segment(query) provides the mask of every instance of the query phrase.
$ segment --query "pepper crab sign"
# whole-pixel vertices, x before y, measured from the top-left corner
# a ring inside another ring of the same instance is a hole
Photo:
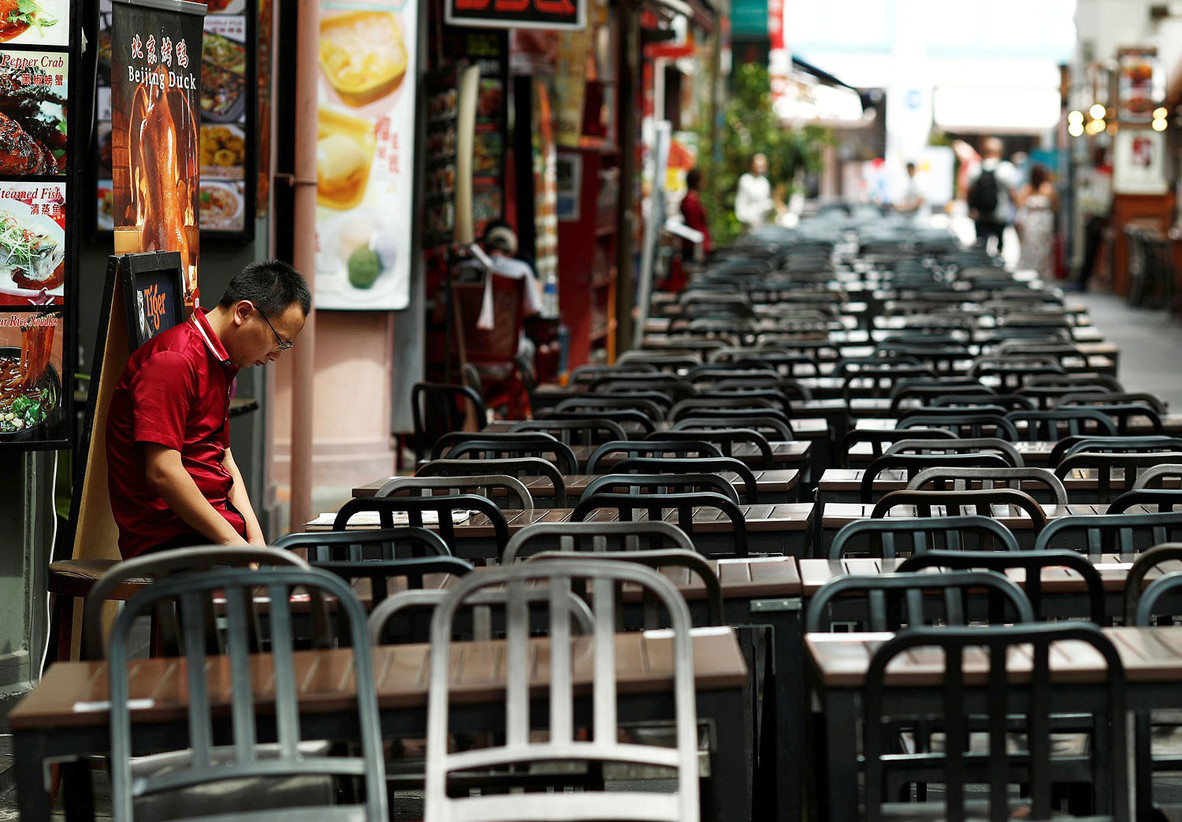
[[[451,25],[475,27],[507,28],[537,28],[567,30],[583,30],[586,26],[588,0],[446,0],[446,22]]]
[[[143,252],[179,252],[181,259],[186,304],[195,304],[198,297],[197,273],[199,242],[200,151],[199,142],[200,80],[203,27],[206,4],[173,0],[115,0],[112,30],[112,148],[114,249],[117,254]]]

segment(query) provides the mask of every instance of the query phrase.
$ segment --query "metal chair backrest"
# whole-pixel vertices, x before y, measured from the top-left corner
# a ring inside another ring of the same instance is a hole
[[[1126,513],[1129,509],[1140,506],[1161,512],[1174,511],[1176,506],[1182,506],[1182,489],[1134,489],[1124,492],[1111,502],[1105,512],[1107,514],[1115,514]]]
[[[554,411],[584,414],[593,414],[604,411],[632,410],[641,413],[654,422],[659,422],[665,419],[666,413],[670,406],[666,403],[659,402],[632,394],[593,395],[588,394],[584,396],[568,397],[558,402],[554,407]]]
[[[893,415],[902,404],[910,400],[918,400],[920,405],[929,405],[939,398],[953,393],[963,397],[977,397],[985,401],[996,394],[993,389],[975,382],[967,381],[959,381],[951,385],[944,381],[925,381],[918,383],[897,383],[891,395],[890,409]]]
[[[1104,437],[1068,436],[1055,443],[1048,457],[1048,464],[1055,467],[1066,457],[1080,452],[1109,453],[1146,453],[1175,452],[1182,453],[1182,438],[1159,435],[1145,435],[1141,436],[1108,436]]]
[[[829,549],[828,558],[836,561],[852,555],[892,559],[904,554],[917,554],[932,550],[982,550],[986,545],[996,546],[996,550],[1015,551],[1020,549],[1014,534],[994,519],[980,516],[865,519],[850,522],[837,532]]]
[[[563,474],[577,474],[578,464],[571,447],[542,432],[503,434],[481,432],[477,434],[456,434],[446,435],[438,441],[430,459],[458,459],[462,458],[491,459],[531,457],[549,458]]]
[[[273,543],[272,547],[293,553],[314,566],[318,563],[336,561],[393,560],[397,559],[451,556],[452,552],[437,532],[421,527],[390,527],[392,528],[296,532],[285,535]]]
[[[706,619],[695,623],[703,627],[724,625],[723,595],[718,576],[707,559],[693,549],[653,549],[649,550],[598,552],[590,556],[598,559],[633,562],[658,570],[678,568],[686,572],[686,577],[696,577],[704,588],[706,604]],[[643,607],[642,627],[646,629],[654,629],[662,627],[656,602],[649,596],[642,596]],[[545,551],[528,557],[529,561],[541,561],[570,558],[572,553],[564,551]]]
[[[1108,403],[1108,404],[1057,406],[1055,410],[1063,409],[1086,410],[1101,414],[1110,419],[1115,426],[1117,435],[1125,436],[1129,434],[1135,420],[1142,420],[1148,423],[1151,434],[1163,435],[1163,425],[1160,415],[1146,403],[1137,402],[1129,403]]]
[[[711,430],[721,428],[749,429],[757,432],[770,441],[790,441],[795,438],[790,423],[780,414],[775,413],[773,409],[767,409],[767,414],[753,413],[747,410],[727,411],[718,414],[704,413],[689,417],[683,417],[673,424],[670,431]]]
[[[1103,503],[1109,503],[1117,496],[1132,489],[1140,471],[1161,464],[1182,462],[1182,452],[1120,453],[1105,453],[1089,451],[1079,451],[1063,458],[1054,469],[1056,476],[1064,478],[1077,469],[1086,469],[1096,472],[1096,498]]]
[[[869,822],[883,822],[884,806],[897,800],[887,775],[919,766],[944,788],[939,806],[916,807],[917,812],[937,814],[950,822],[979,817],[966,811],[968,796],[988,802],[988,819],[1013,819],[1012,798],[1021,782],[1030,819],[1051,820],[1053,795],[1061,770],[1051,736],[1063,726],[1054,716],[1057,677],[1052,677],[1052,658],[1061,666],[1061,658],[1050,650],[1057,643],[1086,643],[1105,662],[1094,702],[1072,718],[1072,727],[1088,727],[1091,753],[1084,778],[1094,788],[1096,821],[1127,822],[1131,817],[1126,730],[1124,669],[1115,648],[1097,626],[1083,623],[1048,623],[1009,626],[914,628],[901,632],[878,648],[872,657],[863,688],[862,746],[865,758],[866,818]],[[898,710],[892,698],[892,662],[916,654],[944,659],[941,694],[924,703],[931,708]],[[899,754],[896,742],[900,717],[941,728],[946,741],[942,750]],[[1008,736],[1015,723],[1026,732],[1022,753],[1013,752]],[[983,724],[987,731],[987,753],[982,754],[968,740]],[[978,710],[965,710],[965,695],[970,690],[982,692]],[[980,675],[977,664],[967,673],[965,663],[982,655],[988,662],[988,675]],[[966,785],[978,787],[985,780],[987,792],[966,791]]]
[[[717,446],[724,457],[732,457],[736,446],[745,444],[753,446],[760,454],[763,470],[769,470],[774,467],[773,452],[768,439],[762,434],[750,428],[743,427],[737,428],[727,427],[720,424],[712,427],[689,430],[675,430],[648,435],[646,441],[661,440],[667,442],[706,442]]]
[[[668,493],[692,493],[702,491],[708,491],[718,493],[732,500],[736,505],[741,503],[738,494],[734,486],[726,479],[717,475],[708,473],[699,474],[691,473],[676,474],[660,473],[649,474],[627,473],[611,473],[598,476],[587,485],[583,492],[583,496],[591,496],[598,493],[624,493],[635,494]]]
[[[933,413],[936,409],[925,409],[925,413],[904,415],[896,424],[897,429],[922,428],[947,428],[962,437],[997,437],[1014,442],[1018,440],[1017,432],[1012,422],[1002,415],[994,413],[979,413],[981,409],[974,409],[977,413],[962,412],[957,409],[947,409],[956,413],[944,414]]]
[[[1067,506],[1068,496],[1063,482],[1048,469],[1037,467],[1011,467],[1007,468],[934,466],[921,471],[909,480],[906,489],[919,491],[970,490],[975,487],[986,488],[1013,488],[1022,491],[1027,484],[1038,484],[1047,489],[1056,506]]]
[[[696,508],[716,509],[721,516],[730,520],[732,530],[726,541],[732,548],[721,555],[727,556],[746,557],[748,553],[747,524],[742,511],[737,504],[727,497],[713,492],[634,494],[604,493],[592,495],[584,494],[571,514],[571,522],[582,522],[595,515],[597,511],[606,509],[616,512],[620,522],[630,522],[635,520],[635,512],[642,511],[649,521],[663,521],[668,511],[676,512],[676,525],[693,539],[695,532],[694,513]]]
[[[712,457],[699,459],[685,458],[661,459],[647,458],[628,458],[613,466],[612,470],[614,474],[636,473],[641,474],[712,474],[720,476],[726,473],[735,473],[742,484],[742,489],[739,493],[740,500],[747,504],[757,504],[759,500],[758,482],[753,471],[745,464],[737,459],[724,457]],[[735,490],[739,491],[738,485],[734,484]]]
[[[1044,580],[1042,572],[1046,569],[1064,569],[1082,578],[1088,594],[1088,609],[1086,613],[1063,614],[1058,608],[1052,616],[1085,619],[1102,626],[1109,620],[1106,613],[1104,582],[1092,562],[1076,552],[1068,550],[1021,551],[1010,552],[988,551],[932,551],[910,557],[902,562],[896,569],[899,574],[935,569],[964,571],[973,570],[988,570],[1001,575],[1013,570],[1021,570],[1023,574],[1021,586],[1037,620],[1044,620],[1051,616],[1043,611]]]
[[[844,619],[834,619],[833,604],[840,602],[842,610],[849,610],[852,599],[857,601],[853,610],[865,615],[865,630],[878,632],[930,625],[965,626],[987,614],[991,624],[1011,622],[1034,622],[1034,614],[1028,598],[1015,583],[998,574],[981,571],[958,571],[926,574],[901,573],[843,576],[832,580],[821,587],[809,601],[805,622],[805,632],[833,632],[835,622],[849,622]],[[953,556],[959,552],[939,552]]]
[[[304,559],[284,551],[281,546],[263,547],[256,546],[232,547],[208,545],[188,547],[150,553],[119,562],[107,570],[92,586],[86,597],[83,611],[81,652],[83,659],[98,660],[104,659],[102,610],[104,606],[119,587],[132,580],[150,578],[157,582],[176,574],[208,571],[219,566],[240,567],[256,564],[262,567],[289,566],[306,569],[310,566]],[[157,629],[166,636],[161,638],[161,644],[168,645],[179,636],[171,613],[168,620],[158,619]]]
[[[617,422],[601,419],[565,420],[543,419],[517,421],[509,429],[509,433],[538,432],[548,433],[567,445],[597,445],[603,442],[629,438],[627,433]]]
[[[1013,467],[1024,467],[1024,460],[1013,443],[997,438],[984,437],[951,440],[911,439],[900,440],[890,445],[885,452],[886,456],[898,454],[924,454],[929,455],[963,453],[994,453],[999,455]]]
[[[671,581],[655,571],[632,563],[583,558],[520,564],[466,577],[435,611],[431,626],[430,690],[427,726],[426,821],[599,818],[638,818],[666,822],[695,822],[699,819],[696,710],[692,639],[687,605]],[[651,591],[669,615],[674,673],[673,696],[677,745],[672,748],[618,742],[615,635],[618,586],[629,583]],[[505,733],[503,744],[451,753],[448,739],[459,728],[450,722],[452,663],[451,637],[456,611],[480,590],[501,587],[508,589],[506,656]],[[632,791],[504,794],[451,796],[448,789],[449,776],[456,772],[508,767],[567,760],[623,761],[673,769],[676,773],[676,793],[657,793]],[[576,737],[573,710],[572,661],[583,652],[572,641],[566,598],[576,583],[590,584],[595,625],[593,640],[592,739],[586,742]],[[533,742],[531,719],[531,672],[528,606],[523,592],[539,581],[550,591],[549,682],[541,684],[548,694],[550,719],[545,741]]]
[[[568,382],[568,386],[583,388],[590,386],[594,381],[606,376],[613,376],[623,373],[644,373],[655,374],[660,371],[655,365],[642,363],[619,363],[615,365],[593,364],[586,364],[578,366],[571,372]]]
[[[370,822],[387,819],[385,772],[374,675],[364,611],[347,584],[327,572],[305,568],[231,569],[179,575],[144,589],[127,602],[113,629],[108,670],[110,692],[112,817],[123,822],[133,819],[133,799],[161,791],[215,783],[228,779],[325,774],[362,780],[365,804],[357,809]],[[160,607],[177,607],[183,629],[188,739],[176,741],[176,749],[190,749],[184,766],[147,775],[132,776],[133,740],[129,678],[129,641],[135,619]],[[315,755],[299,749],[301,701],[294,658],[292,593],[298,589],[333,601],[345,624],[355,690],[356,718],[345,723],[359,731],[355,746],[336,756]],[[265,681],[273,681],[273,709],[261,709],[256,702],[256,664],[252,661],[248,638],[251,622],[265,619],[271,644]],[[216,592],[224,599],[226,657],[222,676],[208,673],[205,611]],[[271,757],[261,758],[256,743],[260,734],[258,717],[265,714],[273,719],[277,744]],[[228,713],[231,746],[220,748],[217,760],[214,756],[214,714]],[[266,610],[252,607],[261,587],[268,601]],[[217,706],[228,689],[229,706]],[[327,819],[341,808],[323,809]],[[360,757],[348,753],[360,749]],[[211,679],[221,684],[211,688]]]
[[[643,434],[656,430],[656,424],[653,419],[640,411],[630,409],[602,410],[591,413],[546,409],[535,412],[534,419],[540,421],[583,421],[596,422],[601,420],[613,422],[620,426],[625,432],[625,439],[632,435],[628,433],[630,428],[639,428]]]
[[[1094,515],[1076,515],[1057,518],[1051,521],[1036,540],[1035,549],[1068,548],[1095,558],[1103,554],[1137,554],[1156,545],[1182,539],[1182,512]]]
[[[502,565],[509,565],[518,560],[545,551],[556,550],[564,552],[608,552],[674,549],[696,551],[689,535],[677,526],[667,522],[640,521],[636,522],[590,522],[536,523],[520,529],[510,541],[501,557]]]
[[[509,510],[532,510],[534,506],[532,495],[521,481],[511,476],[492,474],[479,474],[460,477],[395,477],[386,482],[376,493],[377,497],[449,495],[471,493],[488,498]]]
[[[371,611],[368,622],[368,628],[373,645],[417,643],[430,642],[430,620],[436,609],[450,594],[448,587],[426,590],[404,590],[390,596]],[[494,609],[504,612],[507,602],[508,592],[503,589],[483,591],[470,598],[466,604],[468,610],[472,610],[470,631],[456,631],[455,639],[487,641],[496,638],[498,630],[503,633],[503,626],[494,626]],[[588,636],[594,632],[594,621],[589,606],[573,591],[567,599],[573,629],[580,635]],[[525,596],[531,606],[547,605],[550,594],[543,588],[526,589]],[[533,620],[533,627],[540,633],[548,629],[548,619]],[[402,623],[403,631],[391,634],[395,622]]]
[[[673,401],[685,398],[694,394],[694,386],[687,380],[674,374],[661,372],[657,373],[640,372],[636,373],[620,372],[615,374],[601,376],[593,380],[589,386],[589,391],[599,394],[630,393],[635,392],[658,392],[669,397]]]
[[[874,502],[877,494],[875,483],[881,473],[888,470],[905,470],[908,482],[919,472],[928,468],[940,466],[953,467],[972,467],[1005,468],[1010,466],[1006,459],[995,453],[952,453],[950,454],[887,454],[873,460],[864,471],[860,483],[860,500],[865,503]]]
[[[676,372],[690,369],[702,363],[701,356],[690,352],[678,353],[656,353],[649,350],[633,349],[620,354],[617,360],[617,366],[624,365],[631,367],[648,365],[660,370]]]
[[[1126,576],[1124,590],[1124,617],[1126,625],[1147,624],[1137,621],[1137,612],[1145,587],[1145,579],[1153,571],[1159,571],[1159,576],[1178,572],[1182,567],[1182,543],[1164,543],[1150,548],[1136,556]]]
[[[722,451],[717,445],[697,439],[688,438],[684,440],[659,440],[621,441],[606,443],[597,447],[587,459],[586,471],[589,475],[612,469],[611,464],[601,465],[606,460],[617,455],[623,455],[627,458],[643,457],[658,458],[669,456],[694,458],[723,457]]]
[[[411,401],[417,459],[423,459],[425,454],[443,434],[461,430],[469,418],[473,421],[478,430],[485,426],[487,418],[487,409],[480,394],[472,388],[462,385],[419,382],[412,386]]]
[[[905,439],[953,440],[958,438],[957,433],[941,428],[917,429],[877,429],[855,428],[845,434],[839,447],[839,466],[848,469],[850,462],[850,452],[856,446],[862,443],[869,443],[872,458],[879,458],[885,454],[884,446]]]
[[[1064,393],[1058,400],[1057,406],[1097,406],[1101,407],[1109,405],[1144,405],[1160,416],[1166,415],[1167,411],[1165,403],[1157,396],[1149,393],[1131,392],[1085,392]]]
[[[744,385],[742,380],[730,380],[721,382],[709,390],[703,390],[696,393],[692,399],[703,400],[715,407],[720,407],[717,401],[737,399],[745,401],[746,405],[741,407],[757,407],[764,405],[774,408],[789,416],[793,413],[791,404],[793,400],[808,400],[812,398],[811,392],[808,388],[793,381],[783,380],[777,388]]]
[[[966,409],[1001,408],[1006,413],[1014,411],[1033,411],[1038,409],[1037,403],[1033,398],[1019,394],[966,395],[957,392],[931,398],[931,408],[959,408]]]
[[[426,587],[425,578],[429,575],[460,577],[473,569],[472,563],[454,556],[418,557],[391,560],[325,561],[315,563],[314,567],[330,572],[340,577],[352,586],[360,580],[367,580],[370,588],[370,608],[377,606],[391,595],[391,582],[395,582],[396,593],[406,590],[422,590]]]
[[[1053,409],[1040,411],[1015,411],[1007,414],[1006,418],[1011,421],[1019,432],[1019,437],[1025,441],[1056,441],[1066,436],[1113,436],[1117,433],[1115,424],[1109,416],[1093,409],[1075,408],[1066,408],[1057,406]]]
[[[876,504],[871,513],[873,519],[888,517],[893,509],[900,507],[915,507],[915,516],[931,517],[936,506],[945,508],[945,512],[936,516],[978,515],[993,518],[993,506],[1006,506],[1017,509],[1030,518],[1033,531],[1037,535],[1046,525],[1048,520],[1041,506],[1028,494],[1018,489],[1006,488],[988,489],[925,491],[908,489],[892,491],[884,495]]]
[[[783,409],[782,405],[767,399],[755,399],[744,396],[734,396],[703,398],[699,396],[676,403],[670,410],[667,419],[673,424],[685,418],[700,416],[704,412],[737,412],[742,411],[764,415],[769,414],[790,419],[788,412]]]
[[[498,555],[508,541],[508,525],[503,512],[491,501],[486,498],[470,494],[421,497],[354,498],[341,507],[333,524],[333,531],[345,531],[351,517],[356,514],[371,512],[378,514],[378,527],[389,528],[394,526],[395,515],[406,515],[409,525],[422,528],[430,518],[425,515],[433,513],[438,534],[454,555],[457,545],[453,512],[465,512],[483,514],[492,526]]]
[[[567,498],[565,476],[553,462],[537,457],[512,458],[483,460],[469,459],[452,460],[448,459],[432,460],[422,465],[418,470],[416,477],[465,477],[474,473],[507,475],[519,479],[525,477],[544,477],[549,480],[554,490],[554,508],[566,508]]]
[[[1153,466],[1142,471],[1133,485],[1133,490],[1157,488],[1182,488],[1182,463],[1172,463]],[[1167,484],[1170,480],[1174,480],[1168,487]]]
[[[973,363],[968,372],[969,376],[978,379],[985,377],[995,378],[1005,393],[1012,393],[1021,388],[1031,379],[1041,376],[1055,376],[1066,375],[1065,369],[1053,358],[1034,355],[1021,355],[1007,356],[984,356]]]

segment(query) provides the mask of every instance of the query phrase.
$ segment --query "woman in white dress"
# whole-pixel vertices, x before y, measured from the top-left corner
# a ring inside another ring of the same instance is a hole
[[[1054,275],[1055,218],[1059,207],[1059,200],[1048,169],[1043,164],[1034,164],[1031,169],[1029,182],[1022,187],[1015,196],[1020,226],[1021,247],[1018,265],[1018,270],[1035,270],[1044,279],[1051,279]]]

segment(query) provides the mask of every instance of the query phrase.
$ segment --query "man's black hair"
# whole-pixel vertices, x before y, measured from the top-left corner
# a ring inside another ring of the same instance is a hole
[[[229,307],[242,300],[248,300],[266,316],[275,317],[282,315],[293,303],[297,303],[306,317],[310,312],[312,303],[311,293],[305,279],[289,264],[277,259],[250,263],[230,281],[220,301],[220,306]]]
[[[697,168],[693,168],[686,173],[686,183],[687,189],[696,190],[700,184],[701,176],[701,171]]]

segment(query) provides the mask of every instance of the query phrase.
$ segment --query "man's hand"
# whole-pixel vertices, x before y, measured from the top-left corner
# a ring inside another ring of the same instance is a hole
[[[144,459],[145,475],[149,484],[174,513],[187,525],[210,540],[212,544],[229,545],[245,545],[246,541],[206,499],[184,467],[179,451],[158,444],[148,443],[144,447]]]

